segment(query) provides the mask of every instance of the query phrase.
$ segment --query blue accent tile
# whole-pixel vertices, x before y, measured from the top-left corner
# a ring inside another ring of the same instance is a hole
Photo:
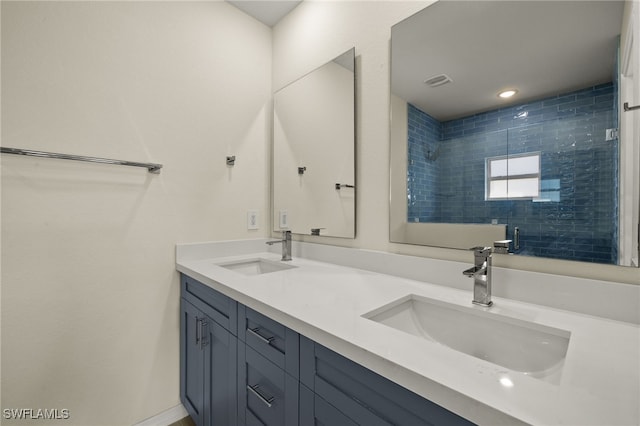
[[[617,220],[618,210],[617,189],[607,182],[615,182],[619,167],[617,141],[604,141],[605,129],[617,126],[617,82],[599,85],[544,99],[484,112],[441,123],[409,104],[408,215],[410,221],[450,223],[490,223],[493,219],[509,224],[508,236],[512,234],[514,225],[521,229],[521,253],[536,256],[613,263],[617,260]],[[542,197],[548,201],[513,200],[485,201],[485,159],[489,157],[529,152],[541,152]]]

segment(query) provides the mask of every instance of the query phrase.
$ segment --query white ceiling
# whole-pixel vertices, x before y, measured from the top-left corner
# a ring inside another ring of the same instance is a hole
[[[507,102],[516,103],[573,90],[612,80],[616,54],[617,40],[621,28],[623,1],[541,1],[439,1],[392,28],[392,72],[391,81],[393,93],[442,121],[504,106]],[[430,89],[423,81],[440,73],[446,73],[454,82]],[[520,92],[509,101],[500,100],[496,94],[504,88],[517,88]]]
[[[270,27],[272,27],[298,5],[303,0],[283,0],[279,1],[263,0],[225,0],[231,4]]]

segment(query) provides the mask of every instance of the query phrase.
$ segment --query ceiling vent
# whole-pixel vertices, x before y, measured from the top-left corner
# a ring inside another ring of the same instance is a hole
[[[423,82],[430,87],[436,87],[452,82],[451,78],[445,74],[441,74],[433,76],[432,76],[428,78]]]

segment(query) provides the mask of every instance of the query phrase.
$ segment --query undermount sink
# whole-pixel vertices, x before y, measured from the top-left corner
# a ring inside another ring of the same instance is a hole
[[[410,295],[363,315],[366,318],[396,329],[446,346],[453,349],[511,370],[521,372],[554,383],[558,383],[570,338],[570,332],[504,316],[473,307],[465,307],[414,295]]]
[[[273,261],[259,258],[260,259],[245,259],[233,262],[224,263],[218,265],[220,266],[239,273],[250,276],[276,272],[294,268],[297,266],[290,265],[282,262]]]

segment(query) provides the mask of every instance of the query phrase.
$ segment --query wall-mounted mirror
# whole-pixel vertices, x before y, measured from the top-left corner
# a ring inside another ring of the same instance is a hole
[[[623,112],[621,94],[630,92],[624,85],[639,84],[637,70],[634,79],[627,79],[629,57],[619,47],[626,2],[620,1],[443,1],[435,3],[391,28],[391,185],[390,240],[396,242],[464,249],[480,245],[491,246],[496,240],[510,240],[510,252],[522,255],[633,266],[638,266],[638,175],[639,155],[637,128],[634,140],[617,137],[626,133],[619,125],[637,127],[638,120],[623,120],[637,113]],[[500,93],[512,89],[512,97]]]
[[[355,238],[355,49],[353,48],[276,92],[274,98],[273,203],[274,231],[289,229],[294,233],[349,238]]]

